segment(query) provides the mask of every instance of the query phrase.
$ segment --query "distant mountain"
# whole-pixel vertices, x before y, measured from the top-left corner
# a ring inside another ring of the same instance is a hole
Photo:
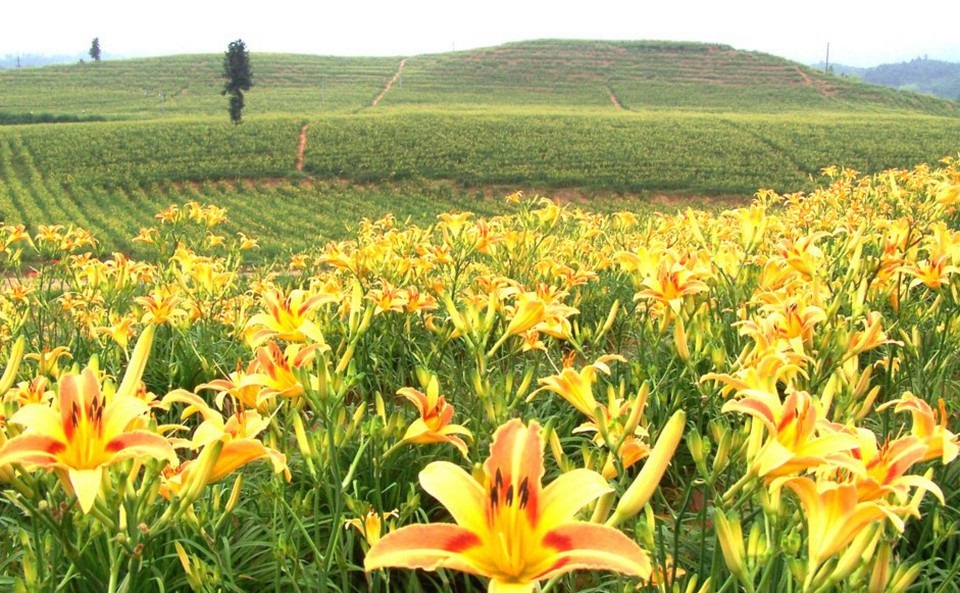
[[[910,61],[897,64],[885,64],[868,68],[851,67],[838,64],[829,65],[831,70],[835,75],[855,77],[869,83],[936,96],[960,102],[960,63],[949,62],[924,58],[917,58]],[[813,67],[823,70],[825,64],[821,63]]]
[[[23,54],[17,55],[9,54],[0,58],[0,68],[19,68],[36,67],[57,64],[73,63],[85,58],[89,59],[89,56],[84,54],[67,55],[27,54]]]
[[[59,64],[68,64],[77,63],[83,61],[92,61],[88,53],[77,53],[75,54],[62,54],[58,55],[38,54],[8,54],[4,56],[0,56],[0,69],[5,69],[38,67]],[[105,53],[101,55],[103,60],[118,59],[122,59],[123,56]]]

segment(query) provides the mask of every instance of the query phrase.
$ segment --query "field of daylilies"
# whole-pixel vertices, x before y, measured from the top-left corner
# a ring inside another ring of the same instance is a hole
[[[70,225],[0,226],[0,399],[0,591],[181,591],[666,591],[678,593],[752,591],[958,592],[960,580],[960,395],[960,159],[936,163],[869,176],[829,167],[814,191],[784,195],[760,190],[749,206],[717,213],[689,210],[673,214],[594,213],[538,196],[513,194],[508,216],[442,213],[430,227],[403,225],[391,216],[361,222],[354,239],[320,245],[271,266],[247,266],[257,238],[220,233],[230,212],[195,201],[166,208],[134,239],[147,257],[98,253],[96,236]]]

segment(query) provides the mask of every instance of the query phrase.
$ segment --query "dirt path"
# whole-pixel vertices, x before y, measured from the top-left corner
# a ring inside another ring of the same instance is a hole
[[[303,170],[304,162],[304,154],[307,142],[307,135],[308,125],[304,124],[300,130],[297,152],[296,171],[300,172]]]
[[[395,82],[400,78],[406,59],[402,59],[399,64],[398,68],[392,79],[388,81],[385,87],[379,95],[371,102],[371,107],[375,107],[390,90]]]
[[[822,97],[829,98],[836,94],[829,89],[829,84],[822,81],[815,81],[806,73],[801,69],[798,66],[795,71],[802,77],[804,86],[813,86]]]
[[[616,108],[622,110],[623,108],[621,103],[611,87],[608,84],[607,88],[609,95],[610,100]]]

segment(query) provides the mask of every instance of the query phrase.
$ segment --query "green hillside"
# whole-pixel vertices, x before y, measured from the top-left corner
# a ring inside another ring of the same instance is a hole
[[[256,83],[247,100],[249,116],[267,113],[312,114],[331,111],[356,111],[369,108],[396,75],[396,81],[376,107],[412,106],[449,109],[510,106],[616,110],[671,109],[748,112],[823,111],[899,111],[956,116],[956,104],[829,76],[799,64],[762,53],[738,51],[727,46],[684,43],[559,41],[544,40],[469,51],[395,58],[331,57],[250,53]],[[223,113],[221,55],[188,55],[169,57],[112,61],[0,71],[0,111],[10,113],[36,112],[126,118],[211,115]]]

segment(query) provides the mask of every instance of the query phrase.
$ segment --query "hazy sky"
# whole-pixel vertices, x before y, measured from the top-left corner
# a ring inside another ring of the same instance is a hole
[[[805,0],[786,2],[751,0],[555,0],[551,1],[495,0],[342,0],[338,2],[277,0],[247,2],[243,0],[5,0],[0,11],[0,56],[32,53],[61,54],[86,53],[94,37],[99,37],[104,54],[133,56],[223,52],[230,41],[242,38],[251,52],[287,52],[329,55],[411,55],[477,48],[513,41],[549,38],[614,39],[650,39],[725,43],[739,49],[763,51],[810,65],[824,59],[829,42],[831,62],[861,67],[926,57],[960,62],[960,3],[955,0],[917,0],[893,3],[861,0]]]

